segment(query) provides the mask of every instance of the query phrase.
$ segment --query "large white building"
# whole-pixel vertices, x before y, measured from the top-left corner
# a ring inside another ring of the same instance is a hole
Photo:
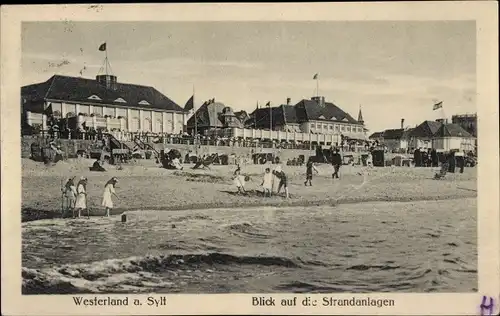
[[[47,115],[52,115],[57,118],[76,118],[77,124],[76,128],[84,126],[91,128],[130,132],[178,133],[183,131],[186,112],[181,107],[153,87],[117,82],[117,77],[112,75],[98,75],[95,80],[85,78],[54,75],[45,82],[25,86],[21,88],[21,102],[23,125],[36,128],[46,129]]]

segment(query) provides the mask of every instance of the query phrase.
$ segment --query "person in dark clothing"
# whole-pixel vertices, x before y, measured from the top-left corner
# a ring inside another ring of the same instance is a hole
[[[90,171],[94,171],[105,172],[106,170],[100,165],[99,160],[96,160],[93,165],[93,166],[89,168]]]
[[[457,152],[455,156],[456,160],[456,164],[459,169],[459,172],[462,173],[464,172],[465,162],[465,157],[463,153],[464,152]]]
[[[287,181],[287,177],[285,173],[279,168],[278,170],[274,170],[273,173],[276,177],[280,180],[279,183],[277,191],[278,195],[281,190],[282,186],[283,187],[285,192],[286,198],[289,198],[289,195]]]
[[[340,154],[338,149],[335,149],[335,151],[332,155],[332,164],[334,168],[334,173],[332,174],[332,178],[339,178],[339,171],[342,164],[342,158]]]
[[[449,167],[448,172],[453,173],[455,173],[456,164],[455,157],[455,152],[453,151],[449,153],[448,160]]]
[[[306,166],[306,180],[304,183],[306,187],[308,182],[309,182],[309,185],[312,186],[313,170],[315,170],[317,174],[318,173],[319,173],[315,166],[314,166],[313,162],[311,158],[309,158],[307,163]]]
[[[420,150],[417,147],[414,152],[414,159],[415,167],[421,167],[422,163],[422,158]]]
[[[434,149],[432,149],[430,155],[431,155],[432,167],[438,167],[439,165],[439,159],[437,153],[438,152]]]

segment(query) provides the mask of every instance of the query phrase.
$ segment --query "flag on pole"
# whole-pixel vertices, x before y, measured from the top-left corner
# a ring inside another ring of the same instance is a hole
[[[433,111],[439,109],[443,107],[442,103],[444,102],[441,101],[433,105]]]
[[[271,106],[271,102],[270,101],[266,103],[266,107],[270,107]]]
[[[53,111],[52,104],[48,104],[50,105],[43,111],[43,115],[44,113],[45,115],[50,117],[51,116],[53,115]]]
[[[99,46],[99,51],[106,51],[106,42],[105,42]]]
[[[317,80],[318,79],[318,75],[320,74],[316,73],[313,77],[313,80]]]
[[[194,107],[194,94],[186,103],[184,109],[186,111],[191,111]]]

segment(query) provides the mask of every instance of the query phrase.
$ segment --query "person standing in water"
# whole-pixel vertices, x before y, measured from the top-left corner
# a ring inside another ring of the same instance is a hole
[[[263,194],[265,198],[268,193],[270,198],[272,194],[273,180],[273,176],[271,172],[270,173],[270,168],[266,168],[265,171],[263,178],[262,186],[263,188]]]
[[[106,211],[106,217],[110,217],[110,211],[113,207],[112,194],[113,196],[118,197],[115,192],[115,186],[117,182],[117,181],[116,177],[113,177],[105,184],[103,197],[102,206],[105,207]]]
[[[61,210],[63,211],[62,217],[63,216],[64,217],[67,213],[72,212],[74,211],[77,193],[76,188],[74,181],[75,177],[71,177],[73,178],[68,179],[63,189],[64,197],[66,201],[66,209]]]
[[[77,194],[76,199],[74,211],[79,211],[78,212],[78,218],[81,217],[81,211],[83,210],[87,210],[87,193],[86,188],[87,182],[87,178],[83,177],[82,176],[79,182],[78,182],[76,190]],[[73,213],[73,218],[74,216],[74,212]]]
[[[306,187],[308,182],[309,182],[309,185],[312,186],[313,170],[317,172],[315,173],[319,173],[319,172],[316,167],[315,167],[311,158],[309,156],[309,158],[306,165],[306,180],[304,183]]]

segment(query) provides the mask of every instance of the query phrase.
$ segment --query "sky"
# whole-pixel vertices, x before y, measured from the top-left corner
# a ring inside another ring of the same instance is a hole
[[[153,86],[182,107],[195,91],[195,106],[200,106],[205,100],[213,98],[237,110],[253,111],[258,103],[263,107],[269,100],[274,105],[284,104],[289,97],[292,103],[315,96],[318,82],[319,94],[356,118],[361,107],[366,126],[371,132],[400,127],[400,119],[405,118],[405,126],[414,126],[424,120],[476,112],[476,33],[474,21],[343,21],[267,22],[24,22],[22,26],[22,85],[44,82],[55,74],[79,77],[84,66],[83,77],[95,78],[104,62],[105,53],[98,50],[99,45],[106,42],[109,62],[119,82]],[[443,100],[443,110],[432,111],[432,105]],[[317,72],[320,79],[316,82],[313,77]]]

